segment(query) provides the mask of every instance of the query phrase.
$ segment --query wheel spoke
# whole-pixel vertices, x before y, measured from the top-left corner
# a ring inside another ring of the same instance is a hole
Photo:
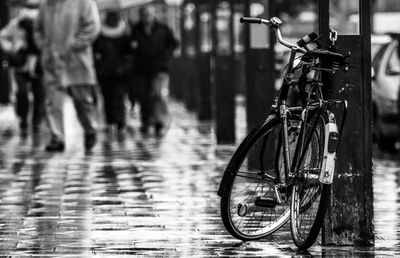
[[[238,171],[237,176],[239,177],[256,180],[260,180],[265,181],[274,182],[277,180],[275,176],[271,176],[270,173],[271,173],[275,170],[271,170],[263,172],[261,171],[257,172],[243,171]]]
[[[324,190],[324,186],[319,181],[319,176],[321,171],[323,155],[324,137],[324,120],[320,116],[315,127],[309,126],[309,141],[304,147],[304,153],[301,157],[301,165],[293,188],[291,216],[291,224],[293,239],[296,245],[300,248],[307,248],[315,242],[322,224],[327,205],[329,191]]]
[[[265,133],[245,139],[246,143],[235,153],[238,160],[232,160],[229,166],[233,178],[230,183],[229,190],[226,196],[221,198],[221,214],[226,228],[232,235],[243,240],[249,240],[258,239],[270,234],[284,225],[289,218],[290,214],[290,195],[286,189],[280,189],[277,196],[275,189],[280,177],[284,176],[283,154],[281,141],[278,140],[281,135],[281,127],[276,119],[275,126],[265,125]],[[295,146],[296,140],[291,139],[290,144]],[[279,205],[277,200],[282,200]]]

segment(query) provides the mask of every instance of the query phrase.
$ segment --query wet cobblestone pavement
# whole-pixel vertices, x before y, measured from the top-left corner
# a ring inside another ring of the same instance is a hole
[[[83,151],[81,132],[74,119],[68,118],[67,150],[63,153],[46,154],[43,149],[48,136],[44,134],[23,140],[19,137],[11,111],[4,108],[0,109],[0,257],[215,257],[219,256],[232,257],[299,257],[303,256],[348,257],[400,256],[399,207],[400,165],[396,157],[379,157],[374,160],[375,224],[376,244],[375,248],[341,247],[323,247],[316,245],[307,253],[299,254],[292,243],[289,230],[286,226],[272,236],[260,241],[244,243],[231,237],[224,229],[219,214],[219,199],[216,193],[222,171],[236,146],[216,146],[210,123],[198,123],[194,116],[175,103],[171,106],[174,119],[167,134],[161,138],[156,138],[151,135],[144,137],[138,132],[128,133],[124,139],[104,133],[100,133],[98,143],[90,154]]]

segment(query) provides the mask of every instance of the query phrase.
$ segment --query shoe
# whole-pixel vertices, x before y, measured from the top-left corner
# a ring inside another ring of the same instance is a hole
[[[13,129],[9,128],[5,129],[3,136],[9,138],[7,137],[11,137],[15,134],[14,133]]]
[[[117,123],[117,134],[120,135],[124,135],[126,132],[126,127],[125,123]]]
[[[107,133],[111,133],[113,130],[113,125],[111,124],[109,124],[104,128],[104,132]]]
[[[129,125],[126,127],[126,129],[127,133],[132,134],[136,133],[135,132],[135,130],[133,126]]]
[[[33,135],[34,134],[39,134],[41,130],[41,129],[40,125],[34,125],[32,128]]]
[[[64,151],[65,147],[65,145],[63,141],[53,139],[46,145],[45,150],[49,152]]]
[[[125,141],[126,137],[126,131],[124,130],[118,130],[117,137],[118,142],[120,142],[120,143]]]
[[[124,136],[126,134],[127,130],[126,128],[118,128],[117,131],[117,135],[120,136]]]
[[[20,131],[20,135],[22,138],[26,138],[28,135],[28,129],[26,128],[21,128]]]
[[[92,149],[95,145],[97,141],[97,138],[96,133],[92,132],[94,133],[85,133],[84,144],[85,149],[88,150]]]
[[[140,128],[140,132],[144,134],[147,134],[149,130],[149,127],[147,126],[141,126]]]
[[[154,125],[155,131],[156,136],[162,136],[164,132],[164,125],[161,123],[157,123]]]

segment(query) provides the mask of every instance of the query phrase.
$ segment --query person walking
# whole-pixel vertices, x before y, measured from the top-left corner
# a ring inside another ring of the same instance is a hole
[[[28,119],[30,112],[30,93],[32,93],[32,120],[31,124],[33,133],[39,133],[41,124],[44,117],[44,90],[41,78],[41,72],[39,60],[39,51],[34,41],[33,30],[33,26],[34,22],[37,17],[37,10],[30,6],[26,6],[22,5],[18,15],[7,24],[0,32],[0,47],[12,68],[16,84],[16,101],[15,106],[16,114],[19,120],[20,135],[25,138],[28,134],[29,124]]]
[[[38,19],[36,26],[36,40],[41,49],[41,58],[43,70],[43,75],[46,92],[46,109],[51,135],[50,141],[46,147],[46,151],[64,151],[65,144],[63,104],[66,94],[72,98],[79,121],[84,131],[84,148],[89,151],[96,143],[96,126],[94,117],[95,89],[97,82],[93,58],[92,45],[100,33],[100,17],[95,0],[43,0],[40,7]]]
[[[141,127],[140,129],[142,133],[147,133],[150,126],[154,126],[156,135],[161,135],[166,125],[169,116],[167,102],[161,90],[168,88],[169,85],[168,63],[178,45],[178,43],[169,27],[156,19],[156,15],[155,8],[150,5],[146,5],[139,10],[140,19],[139,22],[133,25],[131,31],[131,46],[134,51],[133,81],[133,86],[137,92],[138,101],[140,105]]]
[[[111,131],[115,125],[119,135],[124,134],[126,126],[126,110],[124,101],[126,94],[127,81],[131,60],[131,51],[129,38],[127,34],[128,30],[127,25],[121,18],[117,11],[108,11],[103,22],[100,36],[95,42],[93,46],[98,82],[101,88],[104,102],[105,121],[106,125],[106,131]]]

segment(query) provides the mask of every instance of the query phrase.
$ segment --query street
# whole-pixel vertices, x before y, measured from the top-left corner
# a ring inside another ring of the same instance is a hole
[[[400,164],[397,156],[390,156],[376,152],[374,160],[374,203],[375,247],[368,248],[356,247],[323,247],[316,245],[306,253],[299,253],[292,242],[288,225],[266,239],[247,243],[234,239],[224,229],[219,213],[219,198],[216,193],[221,175],[236,145],[216,145],[211,123],[201,123],[180,104],[171,103],[173,118],[168,134],[161,138],[156,138],[152,135],[142,136],[136,128],[123,138],[100,132],[98,143],[90,154],[84,152],[82,133],[70,105],[67,120],[67,147],[65,153],[47,153],[43,150],[49,135],[45,133],[21,140],[11,110],[4,107],[0,113],[0,236],[0,257],[204,257],[305,257],[309,256],[336,257],[355,257],[400,256],[399,205]],[[244,138],[244,128],[239,128],[238,139]],[[242,114],[239,110],[238,115],[239,122]]]

